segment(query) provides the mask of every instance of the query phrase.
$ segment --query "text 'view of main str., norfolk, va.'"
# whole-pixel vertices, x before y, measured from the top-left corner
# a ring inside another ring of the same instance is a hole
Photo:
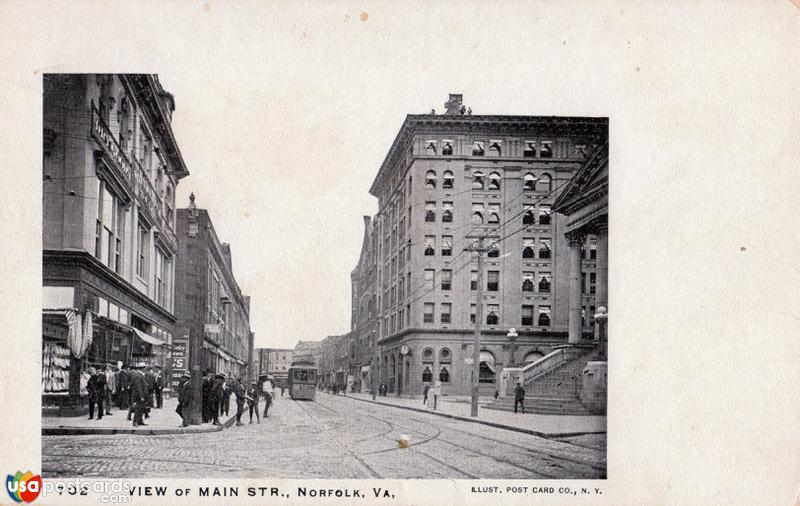
[[[43,79],[43,142],[42,475],[46,478],[81,477],[224,477],[459,479],[594,479],[606,477],[608,230],[608,118],[474,113],[459,94],[450,94],[442,110],[426,109],[397,118],[398,130],[368,189],[379,209],[374,216],[351,216],[363,229],[359,256],[340,268],[351,278],[350,331],[342,335],[298,335],[294,347],[271,345],[276,336],[254,336],[249,317],[261,311],[241,289],[234,274],[236,246],[218,234],[200,193],[176,203],[176,189],[195,169],[182,153],[171,124],[180,103],[153,74],[46,74]]]

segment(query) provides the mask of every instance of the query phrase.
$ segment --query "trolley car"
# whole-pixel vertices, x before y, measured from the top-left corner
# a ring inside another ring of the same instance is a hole
[[[315,396],[317,376],[317,369],[313,359],[296,359],[290,366],[287,379],[289,391],[291,398],[296,400],[300,399],[313,400]]]

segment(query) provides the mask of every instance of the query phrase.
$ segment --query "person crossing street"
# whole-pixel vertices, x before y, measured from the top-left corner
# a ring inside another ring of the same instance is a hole
[[[239,426],[244,425],[241,421],[241,417],[243,413],[244,405],[247,395],[244,387],[242,383],[242,378],[240,377],[234,382],[233,389],[233,393],[236,398],[237,409],[236,416],[236,425]]]
[[[256,382],[254,380],[250,385],[247,394],[249,398],[248,402],[249,416],[249,423],[252,424],[254,420],[252,420],[254,412],[255,412],[257,423],[260,424],[260,419],[258,403],[259,403],[259,397],[260,391]]]

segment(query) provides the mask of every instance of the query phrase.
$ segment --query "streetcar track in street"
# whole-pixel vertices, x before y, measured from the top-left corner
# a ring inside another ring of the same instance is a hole
[[[328,435],[336,441],[355,459],[366,469],[367,469],[373,478],[381,479],[383,477],[361,458],[361,457],[351,450],[347,444],[343,442],[333,433],[307,409],[303,407],[295,400],[295,402],[300,408],[302,410],[318,424],[319,424]]]
[[[509,465],[522,469],[535,474],[542,478],[561,479],[562,477],[558,475],[554,475],[530,468],[526,466],[502,457],[495,456],[460,444],[441,437],[442,428],[437,427],[438,431],[436,435],[429,434],[422,431],[406,425],[393,423],[394,426],[406,428],[430,438],[423,442],[428,442],[434,439],[442,442],[474,453],[481,456]],[[550,458],[556,461],[561,460],[602,472],[601,476],[605,476],[606,468],[561,456],[557,456],[543,451],[533,449],[520,445],[499,440],[481,435],[475,434],[469,431],[447,427],[449,429],[466,434],[472,437],[482,438],[491,441],[523,450],[527,452],[533,452]],[[411,420],[427,425],[432,425],[427,421],[410,416],[406,416]],[[391,448],[368,453],[368,454],[381,453],[398,449],[396,448]],[[373,415],[366,415],[389,423],[391,423]],[[564,468],[560,464],[554,463],[549,465]],[[434,460],[435,458],[425,454],[423,451],[418,453],[425,455]],[[469,474],[457,469],[447,464],[450,467],[466,474]],[[563,444],[570,444],[568,443],[559,442]]]

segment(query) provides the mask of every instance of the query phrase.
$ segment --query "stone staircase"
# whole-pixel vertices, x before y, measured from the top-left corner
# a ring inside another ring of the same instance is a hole
[[[578,395],[581,386],[583,370],[588,362],[596,359],[600,350],[593,348],[582,353],[561,364],[557,367],[527,381],[525,385],[526,395],[525,401],[526,413],[570,415],[587,415],[594,414],[580,402]],[[514,411],[514,399],[513,395],[497,399],[485,406],[486,408],[507,411]]]

